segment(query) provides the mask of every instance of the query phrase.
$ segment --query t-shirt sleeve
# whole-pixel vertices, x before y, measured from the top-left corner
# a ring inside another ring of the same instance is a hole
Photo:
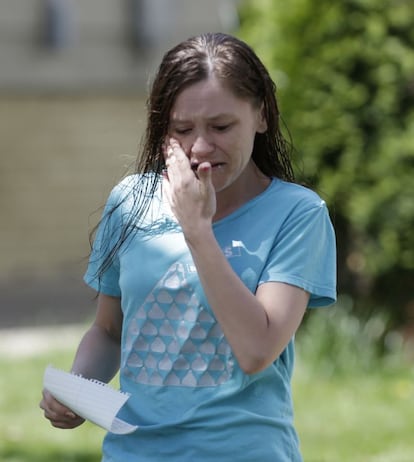
[[[310,293],[309,307],[318,307],[332,305],[336,300],[336,245],[334,231],[325,202],[320,199],[320,203],[314,203],[310,206],[296,208],[285,221],[276,237],[275,241],[259,283],[274,281],[286,283],[300,287]]]
[[[122,223],[121,216],[121,210],[122,203],[119,192],[119,187],[115,187],[111,193],[105,206],[95,237],[87,269],[83,280],[92,288],[107,295],[116,296],[121,296],[119,284],[119,262],[117,252],[114,252],[114,248],[120,236]]]

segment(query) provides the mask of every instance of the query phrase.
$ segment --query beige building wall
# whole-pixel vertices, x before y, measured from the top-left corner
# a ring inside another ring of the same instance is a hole
[[[87,253],[87,237],[89,224],[99,217],[89,215],[103,203],[109,190],[136,156],[139,138],[142,131],[144,101],[139,98],[108,96],[92,97],[70,96],[64,97],[0,98],[0,207],[1,213],[0,232],[2,246],[0,272],[3,278],[35,268],[38,275],[53,275],[61,267],[75,262]]]
[[[83,321],[92,317],[94,310],[93,294],[85,289],[82,278],[89,249],[88,233],[99,218],[99,213],[92,213],[103,205],[110,190],[135,160],[145,121],[144,104],[147,94],[147,83],[151,78],[162,54],[175,43],[191,35],[207,31],[228,30],[236,23],[235,0],[0,0],[0,328],[18,324],[36,324]],[[63,41],[51,46],[45,13],[47,4],[63,9],[64,15],[60,17]]]
[[[103,205],[110,190],[135,159],[142,130],[144,101],[142,97],[108,96],[74,96],[56,97],[0,97],[0,328],[19,323],[31,324],[60,322],[80,322],[93,316],[93,295],[85,290],[82,279],[86,263],[84,258],[89,252],[88,232],[99,218],[99,213],[93,213]]]

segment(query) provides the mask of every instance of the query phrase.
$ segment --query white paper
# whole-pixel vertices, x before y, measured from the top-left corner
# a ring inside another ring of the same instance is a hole
[[[48,390],[57,400],[72,410],[77,414],[112,433],[121,434],[127,434],[134,431],[139,427],[130,424],[116,417],[117,413],[129,398],[129,394],[118,391],[106,384],[98,381],[89,379],[48,366],[45,371],[44,378],[44,388]]]

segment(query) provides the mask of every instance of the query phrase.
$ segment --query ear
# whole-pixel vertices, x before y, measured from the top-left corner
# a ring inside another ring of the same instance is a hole
[[[262,103],[257,113],[257,130],[255,130],[259,133],[264,133],[266,132],[268,127],[267,125],[267,121],[265,115],[264,108],[264,104]]]

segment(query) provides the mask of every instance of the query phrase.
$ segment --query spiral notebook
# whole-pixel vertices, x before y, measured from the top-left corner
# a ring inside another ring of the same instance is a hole
[[[129,394],[118,391],[106,384],[96,380],[89,379],[48,366],[45,371],[44,376],[44,387],[60,402],[71,409],[75,413],[110,432],[118,434],[126,434],[131,433],[136,430],[139,426],[132,425],[116,417],[121,408],[129,398]]]

